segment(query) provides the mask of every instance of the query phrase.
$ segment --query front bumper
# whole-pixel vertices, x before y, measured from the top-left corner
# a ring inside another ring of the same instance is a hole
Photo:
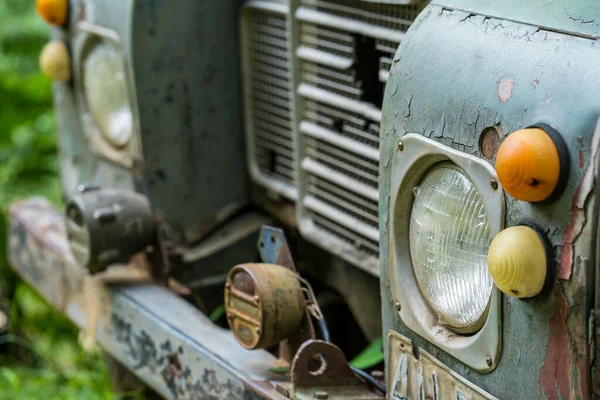
[[[12,205],[10,209],[9,248],[9,260],[13,268],[51,303],[81,328],[94,335],[99,345],[161,395],[169,399],[286,399],[277,389],[278,382],[289,381],[289,375],[270,372],[276,365],[276,358],[266,351],[249,351],[241,347],[229,331],[216,326],[203,314],[176,295],[161,287],[149,285],[105,286],[75,263],[69,249],[63,216],[44,198],[32,198]]]

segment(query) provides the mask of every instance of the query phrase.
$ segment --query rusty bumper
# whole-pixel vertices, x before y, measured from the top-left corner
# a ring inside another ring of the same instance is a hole
[[[289,376],[269,371],[276,366],[276,358],[266,351],[249,351],[241,347],[230,332],[216,326],[204,315],[176,295],[163,288],[151,285],[105,286],[76,264],[69,250],[63,216],[44,198],[32,198],[12,205],[10,211],[9,254],[11,266],[50,302],[81,328],[94,335],[100,346],[165,398],[174,399],[286,399],[276,389],[278,381],[289,381]]]

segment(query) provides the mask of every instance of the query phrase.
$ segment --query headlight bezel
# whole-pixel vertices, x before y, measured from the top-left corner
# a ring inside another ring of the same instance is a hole
[[[87,139],[91,151],[105,159],[129,169],[133,167],[135,162],[142,156],[141,148],[139,114],[133,74],[128,59],[124,44],[116,31],[83,21],[76,24],[72,41],[73,55],[73,71],[74,79],[73,84],[76,95],[77,106],[83,132]],[[125,78],[126,92],[132,115],[132,132],[127,143],[117,146],[109,140],[94,119],[87,103],[84,84],[84,71],[86,57],[98,42],[103,42],[112,46],[122,61]]]
[[[486,372],[492,371],[498,363],[501,349],[501,295],[494,285],[491,294],[487,313],[480,329],[471,335],[462,335],[439,323],[437,318],[423,296],[421,292],[414,273],[410,251],[410,220],[414,198],[412,189],[419,184],[430,169],[441,162],[450,162],[463,171],[473,184],[483,200],[487,214],[491,239],[503,229],[505,216],[504,192],[498,181],[494,168],[487,162],[474,156],[458,151],[418,134],[407,134],[400,139],[401,143],[393,155],[390,191],[390,226],[389,235],[391,292],[400,318],[406,327],[442,349],[477,371]]]

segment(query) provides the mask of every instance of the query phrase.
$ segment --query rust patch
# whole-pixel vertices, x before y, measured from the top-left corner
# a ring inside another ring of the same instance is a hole
[[[539,79],[536,79],[532,81],[531,86],[534,89],[536,89],[540,82]]]
[[[516,82],[512,77],[507,76],[503,76],[500,80],[498,84],[497,94],[500,102],[504,103],[508,102],[511,98],[513,94],[513,90]]]
[[[597,127],[591,139],[590,148],[590,158],[582,179],[576,191],[571,204],[571,219],[564,233],[561,244],[562,248],[558,278],[564,280],[568,280],[572,273],[574,258],[573,244],[581,232],[586,220],[584,209],[586,201],[594,186],[594,163],[597,153],[600,140],[600,128]],[[579,139],[580,155],[583,151],[583,142]]]
[[[569,369],[570,361],[569,340],[567,328],[567,316],[568,306],[567,301],[562,293],[560,283],[555,284],[555,306],[554,315],[549,319],[550,336],[547,348],[547,352],[540,376],[540,382],[547,397],[552,400],[559,400],[565,398],[569,390]]]

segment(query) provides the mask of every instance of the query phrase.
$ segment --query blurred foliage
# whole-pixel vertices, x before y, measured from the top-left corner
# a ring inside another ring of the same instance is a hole
[[[6,213],[9,204],[15,200],[35,195],[45,196],[60,207],[60,186],[53,113],[51,102],[51,83],[38,71],[38,56],[50,33],[49,29],[36,14],[34,1],[14,0],[1,0],[0,5],[0,309],[10,316],[10,334],[0,335],[0,399],[113,399],[107,369],[100,351],[93,345],[84,346],[85,341],[78,340],[79,330],[45,302],[34,290],[18,279],[8,266],[6,260]]]

